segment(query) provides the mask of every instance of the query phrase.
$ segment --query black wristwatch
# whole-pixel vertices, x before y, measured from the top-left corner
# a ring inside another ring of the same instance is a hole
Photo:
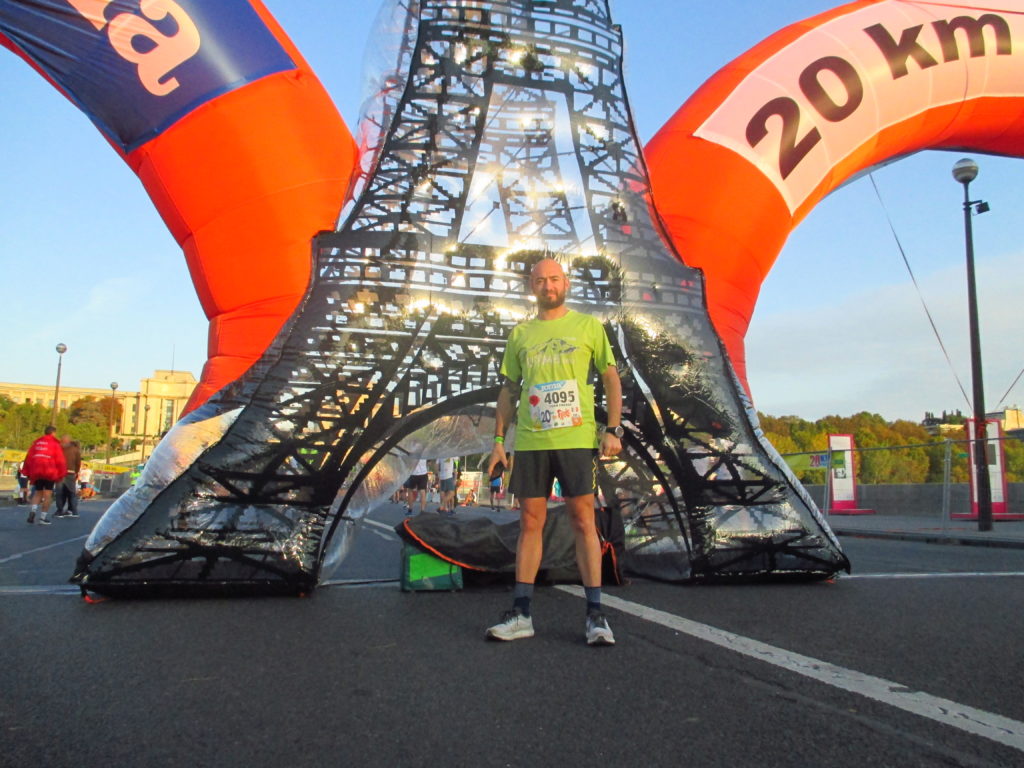
[[[612,434],[617,438],[622,438],[624,434],[624,428],[620,425],[613,427],[604,427],[602,431],[610,432]]]

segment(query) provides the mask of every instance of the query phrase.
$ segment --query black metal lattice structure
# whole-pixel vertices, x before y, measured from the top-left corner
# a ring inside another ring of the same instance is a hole
[[[761,434],[705,311],[702,276],[672,252],[658,224],[623,85],[620,29],[612,24],[606,0],[405,0],[406,23],[396,59],[401,74],[367,114],[374,138],[339,228],[313,238],[314,280],[298,310],[257,366],[175,427],[155,451],[140,484],[114,504],[88,541],[74,579],[99,592],[205,590],[306,591],[344,555],[358,519],[399,485],[415,460],[483,450],[488,444],[504,343],[511,329],[532,312],[524,280],[535,260],[549,254],[565,262],[571,283],[569,306],[603,318],[623,375],[627,455],[602,467],[606,501],[625,517],[628,569],[671,580],[830,574],[849,565],[817,510]]]

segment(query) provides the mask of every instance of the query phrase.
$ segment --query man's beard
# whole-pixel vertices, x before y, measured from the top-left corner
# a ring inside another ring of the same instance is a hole
[[[547,293],[542,294],[537,296],[537,303],[540,308],[546,310],[550,310],[559,308],[565,303],[566,297],[566,292],[556,293],[552,297]]]

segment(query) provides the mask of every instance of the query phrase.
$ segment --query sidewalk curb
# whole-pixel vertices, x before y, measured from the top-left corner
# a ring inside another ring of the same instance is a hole
[[[903,531],[880,531],[832,528],[833,532],[838,536],[847,536],[857,538],[889,539],[934,544],[974,546],[1017,549],[1024,549],[1024,541],[1004,538],[984,538],[971,534],[959,534],[955,532],[943,532],[927,533]]]

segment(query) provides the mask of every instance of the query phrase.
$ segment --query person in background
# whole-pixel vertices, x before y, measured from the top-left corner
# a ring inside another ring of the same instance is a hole
[[[79,473],[78,477],[80,493],[80,498],[84,500],[92,498],[95,494],[92,484],[93,476],[93,469],[83,465]]]
[[[420,504],[420,514],[425,513],[428,484],[428,479],[429,471],[426,460],[420,459],[415,466],[407,484],[406,514],[411,515],[413,506],[418,496]]]
[[[62,481],[57,484],[55,490],[55,498],[56,504],[55,517],[78,517],[78,476],[81,469],[82,459],[79,443],[66,434],[61,439],[61,445],[65,460],[66,472]]]
[[[28,493],[29,479],[24,473],[24,461],[18,463],[16,472],[19,491],[18,504],[22,505],[28,503]]]
[[[40,524],[47,525],[51,524],[47,511],[49,507],[55,483],[62,481],[66,472],[66,467],[62,445],[54,435],[57,428],[51,425],[46,427],[43,435],[34,441],[27,452],[24,462],[24,471],[32,486],[31,506],[27,520],[27,524],[34,524],[37,511],[40,515]]]
[[[455,515],[456,469],[456,463],[454,458],[441,458],[438,463],[438,475],[441,495],[439,513],[451,515]]]
[[[503,486],[504,465],[497,465],[489,480],[489,500],[492,511],[497,512],[501,505],[501,494]]]

